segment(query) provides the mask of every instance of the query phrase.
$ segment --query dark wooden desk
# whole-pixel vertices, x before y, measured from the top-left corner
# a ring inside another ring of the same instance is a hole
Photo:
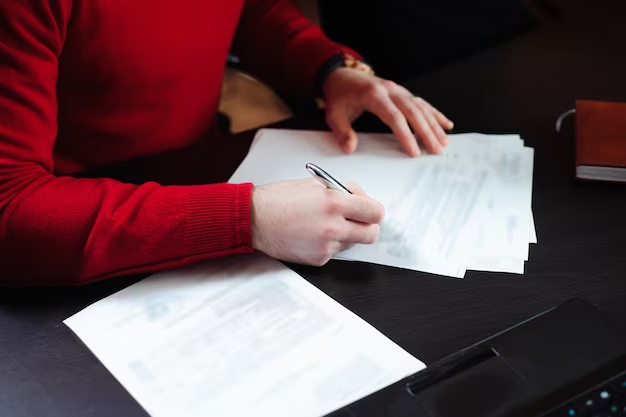
[[[369,322],[414,355],[429,363],[570,298],[580,297],[590,301],[615,318],[626,318],[626,187],[618,185],[578,184],[572,181],[572,126],[561,136],[554,134],[554,118],[581,98],[626,100],[626,53],[626,9],[617,1],[595,4],[595,9],[559,22],[506,45],[410,83],[409,88],[445,111],[456,123],[458,131],[518,132],[536,151],[533,203],[539,242],[532,250],[525,275],[469,272],[464,281],[366,264],[333,262],[320,269],[296,266],[296,271]],[[62,320],[93,302],[136,281],[136,277],[70,289],[0,290],[0,417],[83,417],[146,416],[143,410],[63,324]],[[249,134],[231,138],[207,151],[203,145],[192,152],[186,150],[137,162],[132,169],[121,165],[108,173],[120,178],[138,181],[154,178],[168,184],[226,180],[245,153],[253,135]],[[281,126],[292,128],[321,128],[321,119],[291,120]],[[363,120],[362,127],[379,128]]]

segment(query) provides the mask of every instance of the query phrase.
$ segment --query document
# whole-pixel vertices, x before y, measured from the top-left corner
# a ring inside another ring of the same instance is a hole
[[[490,136],[473,134],[454,138],[462,141],[469,148],[466,152],[478,151],[491,157],[491,161],[486,161],[493,169],[493,176],[496,183],[493,194],[489,198],[487,215],[478,229],[472,260],[467,269],[501,272],[523,273],[524,261],[528,260],[529,243],[535,240],[531,209],[533,161],[534,153],[532,148],[524,147],[522,139],[515,135]],[[492,148],[495,152],[486,152],[486,148]]]
[[[261,254],[228,258],[154,275],[100,301],[64,321],[152,417],[250,417],[320,417],[381,389],[424,368],[424,364],[399,347],[374,328],[279,262]]]
[[[473,253],[473,243],[476,230],[472,227],[484,212],[485,207],[480,204],[487,189],[488,173],[475,167],[458,162],[445,164],[437,163],[418,164],[410,177],[406,178],[404,186],[396,198],[390,200],[387,206],[386,219],[380,226],[380,236],[377,242],[371,245],[356,245],[341,253],[341,257],[418,270],[438,274],[442,274],[462,278],[465,273],[465,268]]]
[[[522,274],[524,273],[525,262],[523,259],[509,258],[500,258],[496,256],[486,256],[474,255],[470,261],[467,267],[468,270],[509,273]]]
[[[310,177],[304,166],[309,161],[319,165],[340,181],[356,181],[371,196],[386,206],[386,218],[381,227],[380,239],[372,245],[357,245],[337,255],[336,259],[348,259],[405,268],[454,277],[462,278],[472,254],[477,225],[487,209],[487,202],[490,192],[490,167],[476,163],[475,158],[465,156],[461,147],[450,146],[444,158],[438,155],[425,155],[418,158],[408,158],[400,143],[392,136],[384,134],[360,134],[358,147],[354,154],[347,155],[340,150],[330,133],[309,131],[268,130],[262,132],[250,152],[230,179],[231,183],[251,182],[257,185]]]
[[[396,138],[389,134],[359,134],[359,145],[352,155],[344,155],[329,132],[265,129],[257,134],[248,155],[230,179],[230,183],[251,182],[258,185],[310,176],[304,167],[307,162],[317,163],[340,181],[353,181],[359,183],[369,195],[381,202],[386,208],[386,218],[380,226],[380,239],[372,245],[357,245],[336,255],[335,259],[369,262],[460,278],[469,270],[522,273],[529,256],[529,243],[537,243],[531,206],[534,150],[525,146],[519,134],[491,135],[476,133],[449,135],[450,141],[442,154],[432,155],[424,150],[419,158],[409,158]]]

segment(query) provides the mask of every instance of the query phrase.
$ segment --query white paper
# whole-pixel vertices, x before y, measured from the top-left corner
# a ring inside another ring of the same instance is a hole
[[[399,347],[375,329],[279,262],[261,255],[232,257],[171,272],[156,274],[98,302],[64,321],[152,417],[202,416],[239,417],[315,417],[322,416],[376,391],[424,368],[424,364]]]
[[[475,140],[470,143],[468,138],[462,138],[469,147],[468,152],[481,152],[485,155],[490,155],[491,160],[483,162],[493,167],[493,176],[496,181],[493,193],[490,197],[488,205],[488,213],[480,227],[474,250],[474,257],[488,258],[486,257],[528,260],[528,252],[532,190],[533,154],[533,148],[523,147],[521,140],[504,140],[507,136],[502,137],[492,136],[492,144],[483,143],[480,147]],[[487,147],[492,148],[492,152],[485,151]]]
[[[462,278],[467,269],[522,274],[529,254],[529,244],[537,241],[531,208],[534,149],[526,147],[520,135],[491,135],[476,133],[449,135],[450,143],[441,155],[428,155],[412,160],[406,157],[398,141],[391,135],[359,134],[359,147],[354,155],[343,155],[328,133],[268,129],[260,131],[253,142],[249,156],[232,178],[230,182],[251,181],[259,185],[271,182],[305,177],[309,174],[303,172],[303,163],[316,162],[340,179],[356,181],[387,207],[387,216],[381,227],[381,237],[375,245],[358,245],[337,255],[336,259],[359,260]],[[459,217],[456,208],[471,208],[472,215],[460,227],[448,229]],[[453,194],[460,189],[466,191],[465,196],[475,196],[474,204],[469,204]],[[486,176],[485,187],[475,188],[477,178],[482,175]],[[437,175],[442,168],[446,175]],[[411,163],[413,171],[405,167]]]
[[[405,187],[387,205],[386,220],[380,225],[380,236],[378,241],[371,245],[357,245],[343,252],[340,256],[359,260],[462,278],[465,272],[466,266],[472,256],[475,231],[474,225],[479,221],[484,209],[481,204],[487,191],[488,173],[460,160],[444,163],[434,161],[417,165],[411,177],[405,178]]]
[[[261,132],[250,152],[230,179],[231,183],[252,182],[256,185],[311,177],[305,169],[305,163],[311,162],[319,165],[340,181],[354,181],[359,183],[369,195],[382,203],[387,210],[379,241],[371,245],[357,245],[337,255],[337,259],[358,260],[462,278],[471,256],[476,232],[475,228],[484,212],[490,191],[490,167],[477,163],[476,156],[466,154],[463,146],[457,147],[451,142],[443,155],[424,155],[418,158],[409,158],[393,135],[377,134],[360,134],[358,149],[351,155],[344,154],[329,133],[308,131],[268,130]]]
[[[456,135],[451,137],[451,142],[466,155],[474,154],[474,158],[483,158],[478,162],[492,168],[491,175],[494,181],[492,193],[489,197],[487,213],[477,228],[472,257],[467,266],[468,270],[516,273],[520,274],[524,273],[524,261],[528,259],[528,252],[531,209],[533,157],[533,150],[523,146],[523,140],[517,135],[487,135],[475,134]]]
[[[492,272],[498,272],[518,274],[524,274],[525,261],[521,259],[507,258],[499,258],[494,256],[480,257],[476,256],[472,258],[467,267],[468,270]]]

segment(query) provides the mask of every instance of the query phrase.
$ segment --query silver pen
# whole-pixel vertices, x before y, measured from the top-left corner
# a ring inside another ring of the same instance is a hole
[[[347,193],[352,194],[352,192],[335,179],[329,174],[319,167],[311,163],[307,163],[306,168],[315,178],[325,186],[330,189],[341,191]]]

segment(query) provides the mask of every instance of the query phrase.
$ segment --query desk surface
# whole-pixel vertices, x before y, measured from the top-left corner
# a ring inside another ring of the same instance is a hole
[[[585,298],[613,317],[626,317],[626,190],[622,185],[581,184],[572,182],[573,143],[571,125],[561,136],[554,133],[554,119],[581,98],[626,101],[626,55],[623,48],[626,43],[626,7],[609,2],[595,2],[595,10],[557,22],[515,41],[409,83],[409,87],[452,117],[459,131],[502,132],[520,133],[528,144],[536,149],[533,206],[539,243],[532,248],[525,275],[471,272],[462,280],[366,264],[333,261],[321,269],[293,265],[295,270],[427,364],[572,297]],[[61,321],[84,307],[136,281],[136,277],[69,289],[0,290],[0,415],[15,417],[73,417],[146,416],[144,411],[64,325]],[[212,147],[209,152],[178,152],[137,162],[134,170],[121,166],[112,172],[121,178],[156,179],[166,183],[185,183],[227,179],[247,150],[252,134],[244,134]],[[321,128],[320,120],[295,119],[281,125],[290,128]],[[179,171],[163,170],[164,163],[187,166],[186,177]]]

